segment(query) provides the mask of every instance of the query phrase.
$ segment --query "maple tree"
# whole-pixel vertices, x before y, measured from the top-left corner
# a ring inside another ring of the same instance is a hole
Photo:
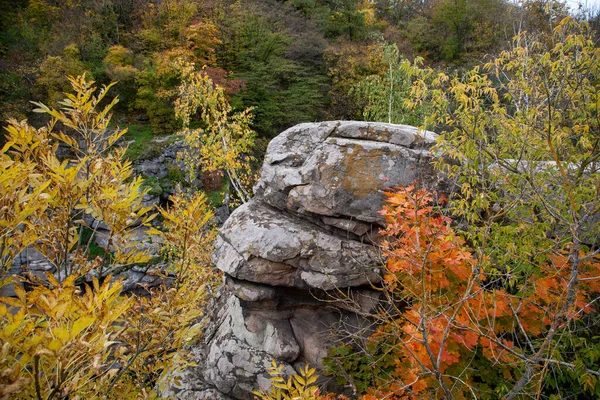
[[[438,195],[421,187],[400,188],[389,196],[383,213],[386,219],[384,254],[388,257],[384,291],[389,297],[389,308],[374,316],[382,325],[366,345],[375,376],[370,396],[429,398],[507,398],[544,395],[595,397],[600,391],[598,362],[600,355],[598,304],[600,289],[599,227],[600,149],[598,106],[600,54],[587,25],[568,18],[557,24],[550,37],[520,34],[511,48],[485,66],[473,69],[463,79],[425,70],[411,87],[411,103],[429,108],[423,125],[442,133],[434,149],[436,165],[448,180],[448,203],[443,210],[437,203]],[[360,372],[364,361],[350,353],[348,366]]]
[[[568,354],[572,364],[589,362],[590,358],[570,344],[572,338],[585,337],[596,324],[591,319],[589,328],[575,323],[574,319],[583,313],[581,293],[586,291],[586,284],[595,285],[595,275],[585,276],[590,272],[588,262],[597,258],[599,227],[597,220],[600,210],[596,193],[600,187],[598,120],[598,77],[600,73],[600,51],[594,44],[593,35],[587,24],[566,17],[554,29],[550,37],[522,34],[516,37],[512,49],[504,52],[483,68],[475,68],[464,81],[438,75],[429,87],[434,111],[430,121],[445,125],[438,149],[440,154],[458,163],[439,163],[441,169],[457,182],[457,191],[451,199],[452,214],[468,223],[468,229],[463,229],[466,238],[481,255],[481,267],[507,287],[524,295],[529,292],[554,294],[560,288],[560,300],[547,307],[539,317],[542,339],[523,339],[526,356],[519,368],[519,378],[506,397],[511,398],[531,390],[551,372],[563,376],[567,367],[541,361],[561,359]],[[548,292],[542,288],[552,280],[536,281],[545,275],[556,281]],[[594,386],[595,374],[585,387]],[[596,346],[592,335],[589,345]],[[528,309],[524,303],[518,310]],[[515,324],[522,320],[515,317]]]
[[[387,239],[383,244],[384,255],[388,257],[385,279],[385,291],[389,293],[392,307],[377,316],[383,323],[370,340],[383,341],[390,345],[389,371],[393,379],[382,380],[374,394],[390,396],[464,398],[485,396],[488,390],[498,396],[510,396],[509,385],[517,386],[524,373],[518,366],[531,364],[550,365],[574,368],[575,363],[558,356],[551,347],[552,337],[557,330],[567,331],[570,325],[595,310],[594,302],[600,289],[600,257],[590,257],[580,264],[580,283],[574,300],[566,308],[572,266],[567,253],[558,250],[516,289],[503,286],[502,279],[487,269],[489,261],[484,253],[471,250],[451,226],[452,221],[434,203],[437,194],[426,189],[409,186],[388,194],[383,212],[388,227],[382,232]],[[481,382],[481,376],[489,372],[470,369],[468,364],[480,358],[487,359],[489,368],[504,379],[507,384],[489,388]],[[598,369],[583,367],[584,390],[592,394],[597,392]]]

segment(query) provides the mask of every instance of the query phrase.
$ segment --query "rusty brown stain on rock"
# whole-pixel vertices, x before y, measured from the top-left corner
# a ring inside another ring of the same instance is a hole
[[[362,199],[383,187],[383,183],[378,176],[385,167],[382,167],[381,162],[384,158],[387,152],[383,149],[366,149],[359,145],[353,144],[340,146],[340,150],[344,155],[340,163],[332,166],[326,166],[321,171],[321,182],[332,182],[336,184],[332,189],[342,189],[352,194],[355,198]]]

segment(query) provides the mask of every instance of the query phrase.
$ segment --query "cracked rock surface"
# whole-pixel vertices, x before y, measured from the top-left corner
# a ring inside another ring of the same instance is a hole
[[[272,140],[268,148],[259,181],[254,192],[276,208],[289,210],[299,214],[309,214],[330,217],[337,217],[369,223],[382,223],[383,219],[379,213],[382,205],[381,190],[395,186],[405,186],[416,180],[435,186],[437,178],[430,164],[433,155],[427,150],[438,136],[431,132],[418,132],[416,128],[406,125],[345,121],[301,124],[287,130]]]
[[[225,274],[225,284],[202,342],[192,346],[192,353],[197,355],[196,365],[177,374],[175,382],[163,395],[184,399],[192,398],[253,399],[252,391],[269,385],[266,369],[273,359],[284,364],[286,372],[291,373],[308,363],[318,368],[335,340],[335,331],[341,329],[368,333],[371,321],[361,316],[377,310],[380,293],[372,288],[380,282],[382,260],[376,245],[383,218],[379,213],[386,188],[410,185],[415,179],[434,189],[441,182],[431,167],[432,155],[429,150],[437,135],[431,132],[419,132],[412,126],[348,121],[300,124],[287,130],[272,140],[268,147],[254,199],[233,212],[220,231],[213,256],[214,264]]]

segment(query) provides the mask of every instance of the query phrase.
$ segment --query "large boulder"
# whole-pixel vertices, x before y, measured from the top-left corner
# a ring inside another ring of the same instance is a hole
[[[380,123],[334,121],[317,124],[311,123],[297,125],[274,138],[269,145],[261,173],[261,178],[255,188],[256,195],[279,209],[292,211],[298,214],[311,214],[323,217],[337,217],[369,223],[380,223],[384,220],[379,213],[382,205],[381,189],[397,186],[405,186],[417,180],[434,185],[438,179],[430,163],[432,155],[428,150],[437,135],[428,131],[420,133],[415,127]]]
[[[252,391],[269,385],[266,368],[275,360],[291,373],[307,363],[320,368],[328,350],[337,339],[334,332],[345,331],[368,333],[372,323],[367,316],[380,306],[380,292],[375,290],[382,277],[380,267],[384,263],[377,248],[378,230],[384,223],[379,211],[383,204],[383,191],[394,186],[406,186],[417,180],[430,187],[437,187],[439,180],[431,165],[432,155],[429,149],[437,136],[431,132],[419,132],[415,127],[378,123],[335,121],[331,122],[301,124],[287,130],[272,140],[268,147],[260,178],[255,188],[255,198],[232,213],[218,235],[213,263],[225,274],[225,283],[203,341],[191,349],[198,357],[199,366],[180,372],[165,395],[188,399],[191,393],[202,399],[211,385],[223,395],[238,399],[253,399]]]

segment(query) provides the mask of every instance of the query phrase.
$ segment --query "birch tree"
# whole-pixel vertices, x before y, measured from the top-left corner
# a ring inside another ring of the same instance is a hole
[[[193,180],[195,172],[198,167],[207,172],[218,171],[224,171],[233,190],[243,204],[251,199],[251,192],[250,188],[253,180],[250,164],[252,160],[250,153],[253,147],[256,135],[249,126],[252,120],[251,109],[247,109],[241,112],[235,112],[227,100],[223,88],[214,84],[208,76],[201,71],[196,71],[194,64],[179,60],[176,65],[181,74],[181,83],[178,89],[178,98],[175,103],[176,116],[182,120],[184,128],[182,132],[189,149],[182,155],[189,168],[190,176]],[[200,127],[192,128],[191,123],[198,114]]]

